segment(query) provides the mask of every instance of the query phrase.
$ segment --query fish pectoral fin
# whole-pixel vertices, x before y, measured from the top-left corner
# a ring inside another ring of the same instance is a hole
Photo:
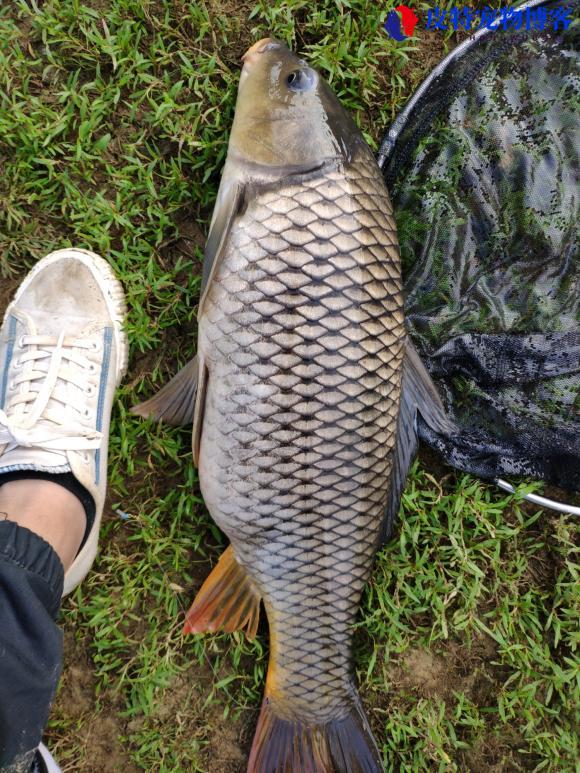
[[[184,633],[198,633],[224,631],[230,633],[237,630],[244,630],[248,639],[253,639],[256,635],[259,619],[261,597],[246,571],[236,560],[233,549],[230,545],[220,558],[217,564],[203,584],[186,616]]]
[[[187,425],[193,423],[198,381],[198,363],[197,356],[195,356],[156,394],[148,400],[132,408],[131,412],[144,418],[154,418],[175,426]]]
[[[230,164],[226,161],[215,205],[205,250],[198,313],[198,317],[201,318],[206,298],[223,256],[225,247],[235,219],[243,207],[245,186],[236,179],[236,175],[232,173]]]
[[[399,511],[401,499],[409,469],[418,448],[417,414],[435,431],[447,435],[454,434],[458,431],[456,426],[447,415],[437,389],[411,341],[407,340],[403,369],[400,405],[388,500],[381,533],[381,544],[385,543],[390,536]]]

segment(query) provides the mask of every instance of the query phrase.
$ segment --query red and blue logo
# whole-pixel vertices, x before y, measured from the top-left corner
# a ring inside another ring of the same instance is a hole
[[[387,33],[391,38],[397,41],[402,41],[412,36],[416,25],[418,21],[418,17],[412,9],[405,5],[398,5],[394,10],[388,13],[384,26]]]
[[[573,21],[573,6],[554,6],[549,9],[543,6],[521,8],[508,5],[493,9],[486,5],[483,9],[472,9],[466,6],[446,8],[435,7],[427,9],[426,29],[446,31],[463,29],[470,32],[486,28],[493,31],[502,30],[545,30],[551,24],[554,30],[567,30]],[[384,26],[386,33],[396,41],[403,41],[413,36],[418,20],[416,13],[407,5],[400,5],[388,13]]]

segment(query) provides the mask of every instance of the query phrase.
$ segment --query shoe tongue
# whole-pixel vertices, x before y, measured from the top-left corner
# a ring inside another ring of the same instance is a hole
[[[31,333],[46,336],[54,336],[56,339],[63,331],[63,311],[59,309],[58,313],[45,311],[37,308],[34,311],[34,320],[29,322],[28,326]],[[77,336],[82,337],[84,330],[91,321],[84,316],[66,313],[66,319],[65,334],[69,336]]]

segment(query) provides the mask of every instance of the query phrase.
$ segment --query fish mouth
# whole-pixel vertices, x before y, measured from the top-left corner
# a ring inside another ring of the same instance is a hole
[[[278,48],[285,49],[286,47],[283,43],[273,38],[268,37],[260,40],[253,44],[241,58],[244,63],[244,69],[252,66],[259,58],[261,54],[267,51]]]

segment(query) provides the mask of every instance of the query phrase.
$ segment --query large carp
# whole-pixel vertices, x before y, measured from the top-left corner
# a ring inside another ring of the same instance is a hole
[[[232,542],[200,591],[187,616],[186,630],[193,632],[245,629],[250,637],[256,633],[261,599],[264,603],[270,630],[270,657],[265,696],[247,770],[265,773],[277,771],[380,771],[383,765],[353,682],[351,655],[352,628],[377,547],[397,512],[402,485],[416,444],[414,425],[417,408],[435,428],[445,423],[441,404],[416,354],[406,345],[399,254],[390,201],[374,157],[347,113],[319,74],[276,40],[264,39],[246,52],[227,157],[207,244],[200,304],[198,354],[160,393],[135,411],[179,424],[193,421],[193,451],[204,498],[211,515]]]

